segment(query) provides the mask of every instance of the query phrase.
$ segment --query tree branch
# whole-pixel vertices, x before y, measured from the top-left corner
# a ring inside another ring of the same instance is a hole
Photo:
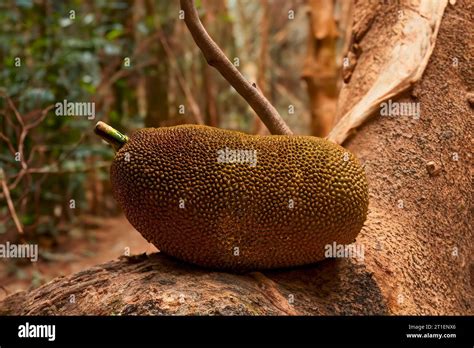
[[[12,218],[19,233],[23,235],[23,227],[20,221],[17,216],[15,208],[11,199],[10,193],[6,182],[4,172],[2,168],[0,168],[0,185],[3,191],[5,199]]]
[[[194,40],[202,52],[208,63],[210,65],[217,69],[220,73],[236,90],[247,102],[252,108],[263,122],[272,134],[291,135],[292,132],[281,117],[278,112],[264,96],[248,81],[243,76],[236,67],[232,64],[219,47],[208,34],[201,22],[197,11],[194,5],[194,0],[180,0],[181,8],[184,12],[186,25],[191,33]]]

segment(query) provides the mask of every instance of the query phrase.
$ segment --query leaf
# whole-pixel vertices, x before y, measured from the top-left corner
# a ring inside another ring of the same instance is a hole
[[[32,214],[25,214],[20,216],[20,219],[23,225],[29,225],[33,224],[35,220],[35,216]]]
[[[119,37],[123,35],[123,28],[119,27],[112,30],[106,34],[106,39],[110,41],[112,41]]]

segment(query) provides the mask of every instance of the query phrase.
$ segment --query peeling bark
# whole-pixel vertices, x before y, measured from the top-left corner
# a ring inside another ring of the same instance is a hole
[[[343,116],[328,136],[329,140],[341,144],[355,128],[359,126],[372,114],[379,108],[382,102],[401,93],[421,78],[435,45],[436,39],[444,10],[447,4],[447,0],[434,1],[430,0],[402,1],[400,7],[396,11],[398,18],[394,26],[385,26],[383,30],[378,33],[381,37],[390,37],[389,41],[384,42],[389,45],[379,49],[384,51],[382,55],[383,63],[376,62],[375,66],[377,70],[373,72],[373,81],[371,87],[355,106]],[[378,11],[370,12],[358,23],[363,23],[362,29],[356,28],[355,33],[356,40],[360,40],[371,27],[376,15],[383,14],[383,9],[380,4]]]

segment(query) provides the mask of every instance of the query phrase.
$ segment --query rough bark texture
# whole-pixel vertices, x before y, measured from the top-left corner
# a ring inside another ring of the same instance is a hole
[[[472,110],[467,99],[468,92],[472,90],[474,78],[472,39],[474,35],[471,15],[474,10],[473,2],[459,0],[454,6],[448,5],[445,11],[434,50],[422,79],[416,83],[411,92],[393,99],[400,102],[420,102],[421,114],[419,120],[409,116],[385,117],[377,114],[344,145],[356,154],[365,166],[369,181],[370,203],[367,225],[358,237],[358,242],[366,245],[366,268],[372,272],[394,314],[473,314],[473,288],[472,187],[470,183],[470,169],[472,165]],[[373,63],[381,59],[385,37],[382,33],[396,22],[399,8],[395,4],[368,20],[370,27],[360,43],[363,52],[349,84],[342,94],[348,96],[341,111],[348,110],[367,90],[373,77]],[[438,174],[431,173],[428,164],[433,160],[439,169]]]
[[[372,277],[363,267],[344,260],[328,260],[310,268],[287,271],[257,272],[241,275],[206,270],[171,259],[158,253],[149,256],[143,255],[123,258],[65,277],[60,277],[45,285],[30,292],[20,292],[10,296],[0,303],[0,315],[18,314],[23,315],[173,315],[272,315],[386,314],[388,309]],[[72,294],[75,298],[75,303],[71,303]]]
[[[421,116],[418,120],[408,117],[383,117],[376,115],[345,143],[365,164],[370,187],[371,203],[368,220],[356,242],[365,246],[365,261],[359,264],[355,259],[327,260],[311,267],[240,275],[209,271],[175,261],[158,254],[147,257],[133,257],[107,263],[65,278],[58,278],[36,290],[14,294],[0,302],[0,314],[308,314],[473,314],[473,288],[474,278],[472,228],[472,188],[470,182],[470,169],[472,165],[472,111],[468,92],[472,92],[474,79],[472,39],[474,32],[470,16],[474,11],[474,3],[464,0],[446,8],[434,51],[424,75],[409,94],[399,97],[396,101],[421,102]],[[383,28],[392,25],[397,16],[396,8],[377,12],[360,42],[363,51],[350,82],[345,88],[346,96],[341,112],[348,110],[367,89],[371,66],[377,62],[375,46],[383,45]],[[431,171],[428,161],[434,161],[438,171]],[[71,293],[76,296],[76,304],[69,303]],[[453,58],[457,58],[458,64],[453,66]]]
[[[343,143],[357,127],[361,125],[373,114],[380,110],[381,103],[391,98],[395,98],[410,88],[420,80],[425,70],[436,43],[437,36],[443,15],[447,4],[447,0],[434,1],[430,0],[406,0],[399,3],[386,5],[381,3],[376,3],[374,7],[363,7],[362,16],[355,23],[353,44],[348,55],[350,69],[344,71],[344,82],[350,80],[350,72],[357,64],[357,55],[366,50],[365,58],[364,83],[369,85],[370,89],[364,88],[365,93],[361,96],[356,90],[345,96],[357,96],[358,102],[345,113],[328,135],[328,139],[339,144]],[[375,18],[374,13],[381,14],[376,18],[383,18],[387,21],[383,26],[375,27],[368,33],[368,38],[364,38],[365,34],[371,28]],[[370,38],[377,35],[377,40],[371,42]],[[345,102],[344,94],[339,101]],[[371,59],[373,64],[366,65]]]

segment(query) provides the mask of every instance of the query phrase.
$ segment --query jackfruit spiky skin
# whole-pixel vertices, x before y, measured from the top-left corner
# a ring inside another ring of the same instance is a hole
[[[131,224],[150,242],[163,252],[179,259],[207,267],[239,271],[286,267],[312,263],[324,259],[325,245],[334,243],[345,244],[353,243],[366,218],[368,206],[368,189],[365,174],[355,157],[342,147],[320,138],[305,136],[258,136],[204,126],[185,125],[172,127],[142,129],[135,132],[130,139],[117,153],[111,168],[111,179],[114,195]],[[256,164],[219,162],[219,150],[256,150]]]

